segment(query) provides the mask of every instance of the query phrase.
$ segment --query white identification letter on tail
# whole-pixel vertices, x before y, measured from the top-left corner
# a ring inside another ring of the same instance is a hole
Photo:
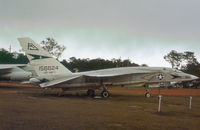
[[[54,58],[45,50],[33,41],[32,39],[28,38],[18,38],[18,39],[23,50],[26,54],[30,62],[30,65],[33,66],[37,74],[37,75],[43,77],[43,76],[60,75],[64,75],[71,74],[71,71],[70,71],[58,61]]]

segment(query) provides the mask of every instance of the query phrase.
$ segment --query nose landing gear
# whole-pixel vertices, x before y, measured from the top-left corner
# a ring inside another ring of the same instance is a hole
[[[150,98],[151,96],[151,94],[147,92],[145,95],[146,98]]]
[[[146,90],[145,96],[146,98],[150,98],[151,96],[149,88],[149,86],[150,85],[146,84],[144,86]]]

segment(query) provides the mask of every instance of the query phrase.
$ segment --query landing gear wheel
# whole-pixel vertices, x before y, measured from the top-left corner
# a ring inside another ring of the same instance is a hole
[[[103,90],[101,94],[103,98],[106,98],[110,96],[109,92],[104,90],[104,92]]]
[[[151,94],[150,93],[146,93],[145,96],[146,98],[150,98],[151,96]]]
[[[146,96],[146,98],[150,98],[151,96],[149,88],[149,86],[150,85],[146,84],[144,86],[146,90],[145,98]]]
[[[89,89],[87,92],[87,95],[91,97],[94,97],[95,95],[95,91],[93,89]]]

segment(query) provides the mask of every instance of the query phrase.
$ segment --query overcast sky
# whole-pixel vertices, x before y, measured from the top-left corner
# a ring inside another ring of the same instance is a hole
[[[200,49],[199,45],[200,39],[200,0],[117,0],[35,0],[0,0],[0,48],[7,48],[11,45],[14,51],[18,51],[20,47],[16,37],[30,37],[37,42],[40,42],[47,37],[53,37],[58,43],[66,46],[67,48],[62,57],[68,59],[69,57],[86,58],[104,58],[108,59],[115,58],[129,59],[133,62],[140,64],[147,64],[151,66],[170,66],[162,57],[172,50],[176,50],[181,52],[186,51],[190,51],[194,52],[200,62]]]

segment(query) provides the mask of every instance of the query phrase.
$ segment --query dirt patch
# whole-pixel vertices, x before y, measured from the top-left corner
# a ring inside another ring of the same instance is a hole
[[[36,86],[29,84],[23,84],[10,82],[0,82],[0,86],[1,88],[6,87],[36,87]]]
[[[78,97],[75,92],[67,92],[61,97],[57,96],[55,91],[47,91],[47,94],[41,94],[43,93],[41,89],[32,87],[32,88],[19,87],[12,89],[0,88],[0,129],[29,130],[38,130],[73,129],[105,129],[109,130],[124,129],[130,130],[134,129],[151,130],[167,130],[171,129],[176,130],[184,129],[197,130],[199,129],[200,115],[200,96],[193,96],[192,110],[188,110],[189,96],[164,96],[161,108],[161,113],[157,113],[158,99],[156,95],[148,99],[142,95],[131,93],[132,94],[111,92],[111,96],[107,99],[95,99],[87,97],[85,93],[80,91],[80,95]]]

